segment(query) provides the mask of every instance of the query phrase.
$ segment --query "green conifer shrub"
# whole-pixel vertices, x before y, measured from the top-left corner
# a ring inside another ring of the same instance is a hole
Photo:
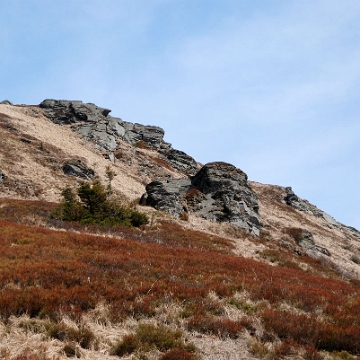
[[[66,221],[77,221],[83,224],[94,224],[106,226],[113,226],[120,225],[140,227],[140,226],[148,223],[148,219],[147,215],[133,209],[128,206],[121,203],[115,199],[109,199],[109,193],[100,181],[95,181],[91,183],[80,182],[76,190],[70,187],[66,187],[62,192],[62,199],[61,203],[54,213],[52,217]]]

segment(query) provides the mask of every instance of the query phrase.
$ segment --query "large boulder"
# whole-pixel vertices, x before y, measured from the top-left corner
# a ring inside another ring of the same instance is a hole
[[[175,217],[180,217],[183,213],[187,211],[185,202],[184,201],[184,195],[192,188],[191,179],[181,179],[177,180],[169,180],[166,182],[154,181],[150,183],[146,186],[146,193],[142,197],[139,204],[152,206],[158,210],[164,211],[170,214]]]
[[[194,177],[185,179],[152,182],[146,186],[146,191],[141,200],[141,204],[155,207],[156,209],[165,211],[176,217],[181,217],[184,212],[190,212],[207,219],[219,222],[227,222],[242,228],[255,235],[259,235],[261,227],[259,219],[257,196],[250,187],[247,181],[247,175],[239,169],[230,164],[219,162],[207,164],[200,169]]]
[[[214,162],[206,165],[196,174],[192,181],[195,188],[205,195],[205,199],[199,201],[198,208],[195,212],[206,218],[221,222],[225,221],[245,229],[250,232],[259,235],[261,225],[259,220],[257,196],[252,190],[248,183],[246,174],[241,170],[230,164],[222,162]]]
[[[135,123],[134,126],[133,131],[138,134],[141,135],[141,140],[145,142],[150,147],[155,148],[159,148],[162,142],[163,142],[163,138],[165,133],[163,129],[159,127],[155,126],[148,126],[150,125],[145,126],[140,124]]]

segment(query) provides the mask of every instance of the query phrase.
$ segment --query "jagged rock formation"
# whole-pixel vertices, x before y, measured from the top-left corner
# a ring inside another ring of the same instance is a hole
[[[159,210],[165,211],[176,217],[180,217],[187,212],[192,212],[204,218],[220,222],[228,222],[236,226],[243,228],[253,234],[259,235],[261,226],[259,219],[258,210],[257,196],[252,190],[247,181],[247,175],[233,165],[221,162],[215,162],[204,165],[197,173],[194,177],[190,177],[186,179],[172,180],[165,182],[154,181],[146,186],[146,192],[142,197],[140,203],[144,205],[149,205],[154,207]]]
[[[112,162],[126,164],[130,167],[134,164],[144,184],[148,183],[150,179],[156,179],[160,181],[148,184],[142,203],[150,205],[178,217],[187,212],[193,213],[213,221],[226,222],[241,227],[254,234],[259,234],[260,225],[256,195],[252,191],[246,181],[246,174],[240,175],[232,170],[229,164],[223,166],[225,170],[220,172],[219,162],[217,167],[207,165],[199,172],[199,165],[192,157],[181,151],[173,149],[170,144],[164,141],[164,130],[156,126],[147,126],[127,122],[109,115],[111,111],[91,103],[86,104],[80,101],[52,100],[44,100],[39,106],[46,117],[56,124],[65,125],[75,131],[80,133],[83,138],[94,143],[104,157]],[[284,199],[286,204],[302,212],[324,219],[329,228],[343,229],[360,240],[360,233],[355,229],[339,223],[329,215],[312,205],[308,201],[300,199],[290,188],[286,188]],[[67,174],[89,180],[93,175],[88,166],[82,169],[76,161],[71,163],[63,162],[60,167]],[[168,164],[170,170],[174,169],[189,177],[182,180],[173,180],[169,173],[160,174],[159,167],[166,168]],[[152,149],[155,155],[140,153],[142,148]],[[126,148],[127,144],[133,145],[131,154]],[[33,109],[28,109],[29,114],[35,114]],[[217,172],[220,181],[215,180]],[[22,137],[20,141],[29,141]]]
[[[338,224],[336,220],[318,208],[307,201],[300,198],[294,193],[291,187],[285,187],[286,195],[284,198],[286,204],[292,206],[301,211],[304,211],[312,214],[316,216],[324,218],[329,224],[335,226]]]
[[[346,229],[348,231],[353,235],[360,239],[360,233],[357,229],[350,227],[338,222],[331,216],[325,212],[319,209],[306,200],[299,198],[293,191],[291,187],[285,187],[286,195],[284,199],[286,204],[295,208],[301,211],[303,211],[313,215],[324,219],[327,223],[329,227],[336,228]]]
[[[60,125],[72,125],[72,129],[79,132],[84,139],[92,141],[96,144],[97,148],[105,152],[112,162],[115,158],[113,154],[117,149],[120,141],[124,141],[133,145],[137,145],[155,149],[161,154],[162,158],[175,168],[189,174],[193,173],[197,170],[198,166],[197,162],[190,156],[181,151],[173,149],[170,144],[164,141],[164,130],[157,126],[147,126],[135,123],[126,122],[119,118],[109,116],[111,110],[99,107],[94,104],[90,103],[85,104],[80,101],[57,100],[47,99],[42,102],[39,106],[43,109],[45,115],[53,122]]]

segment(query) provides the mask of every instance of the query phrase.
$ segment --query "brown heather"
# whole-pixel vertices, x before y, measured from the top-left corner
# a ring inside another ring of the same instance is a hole
[[[0,316],[5,321],[14,316],[18,317],[26,314],[32,318],[47,318],[56,323],[65,315],[76,321],[100,303],[108,304],[110,322],[116,323],[126,320],[129,316],[139,320],[155,317],[162,304],[182,304],[188,307],[187,331],[216,335],[222,339],[239,337],[243,332],[252,327],[251,321],[233,320],[225,315],[223,306],[231,303],[235,294],[246,292],[252,302],[266,301],[267,306],[254,311],[264,325],[266,331],[274,334],[281,340],[326,351],[346,351],[357,355],[360,351],[360,325],[358,315],[360,311],[360,288],[345,281],[311,275],[301,270],[274,266],[239,256],[231,255],[206,246],[206,236],[195,233],[191,235],[170,222],[162,221],[161,244],[146,242],[147,230],[141,231],[122,228],[124,238],[108,237],[53,230],[0,220]],[[64,342],[81,335],[69,335],[60,326],[53,331],[55,337]],[[38,214],[43,213],[42,202],[37,209],[34,202],[25,207]],[[219,300],[209,300],[208,293],[214,293]],[[163,233],[173,234],[166,240]],[[281,308],[284,303],[288,304],[289,309]],[[24,202],[16,202],[12,206],[19,206]],[[205,243],[202,249],[199,243]],[[7,216],[11,217],[10,209]]]
[[[117,358],[137,360],[228,360],[256,358],[298,360],[357,360],[360,355],[360,299],[359,264],[360,252],[357,239],[340,228],[331,228],[323,219],[297,210],[284,203],[284,188],[250,182],[259,198],[259,212],[263,227],[260,237],[251,236],[241,229],[200,219],[190,213],[183,222],[145,207],[140,208],[149,218],[149,223],[136,228],[79,223],[50,218],[65,186],[75,187],[78,181],[62,172],[62,164],[69,159],[79,159],[95,170],[98,179],[106,180],[110,162],[88,142],[82,140],[66,126],[59,127],[43,117],[41,109],[34,107],[0,105],[0,168],[6,176],[1,188],[0,211],[0,358],[8,360],[60,360],[70,358],[113,360]],[[130,144],[120,143],[111,169],[116,175],[111,184],[112,191],[123,196],[124,202],[131,200],[135,209],[147,183],[156,178],[180,178],[184,176],[159,157],[158,153],[140,143],[136,152]],[[311,232],[317,245],[329,249],[332,256],[311,257],[299,244],[297,236],[304,229]],[[189,201],[200,194],[189,191]]]

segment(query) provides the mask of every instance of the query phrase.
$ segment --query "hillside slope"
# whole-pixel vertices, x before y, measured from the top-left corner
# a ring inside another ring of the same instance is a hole
[[[13,106],[0,104],[1,133],[0,170],[6,176],[1,186],[1,197],[36,199],[59,202],[61,190],[68,185],[74,185],[79,181],[78,177],[67,175],[62,168],[69,163],[80,163],[86,168],[94,169],[97,177],[105,181],[106,177],[106,170],[109,166],[116,174],[112,184],[113,188],[125,198],[131,201],[138,201],[145,191],[145,185],[154,180],[179,179],[188,177],[183,172],[176,169],[162,159],[156,149],[140,148],[132,145],[125,141],[118,141],[117,155],[114,162],[109,161],[106,152],[99,150],[94,142],[84,140],[78,132],[72,130],[72,125],[58,126],[44,116],[42,109],[36,106]],[[360,267],[356,259],[360,258],[359,246],[360,233],[356,230],[338,223],[328,215],[311,205],[315,212],[308,208],[304,210],[295,204],[305,203],[300,199],[292,205],[287,205],[285,199],[287,194],[286,189],[281,187],[250,182],[252,188],[258,196],[260,219],[264,226],[263,237],[265,233],[274,240],[273,244],[282,245],[288,241],[286,232],[287,228],[299,228],[309,231],[313,236],[314,244],[303,243],[299,250],[321,259],[335,267],[346,277],[360,278]],[[226,224],[220,225],[190,214],[189,224],[180,223],[195,229],[221,233],[223,227],[228,228]],[[257,247],[250,250],[247,242],[241,243],[234,237],[238,254],[256,256]],[[314,246],[322,247],[328,251],[322,252]]]
[[[186,216],[175,217],[149,206],[136,205],[147,189],[146,185],[156,180],[158,184],[187,184],[201,165],[163,141],[161,128],[125,124],[124,138],[116,137],[114,147],[109,149],[109,137],[104,144],[99,142],[102,123],[94,120],[92,134],[88,135],[88,122],[68,120],[60,125],[50,120],[42,107],[0,104],[0,237],[1,241],[0,296],[0,355],[8,359],[35,359],[42,351],[44,359],[63,359],[75,355],[90,359],[120,358],[114,352],[114,345],[123,343],[123,358],[159,359],[172,348],[183,348],[164,359],[216,359],[287,358],[298,359],[336,358],[341,351],[360,356],[359,294],[360,264],[360,234],[357,230],[339,223],[316,207],[295,195],[291,189],[248,181],[244,190],[255,192],[258,209],[254,207],[261,224],[260,236],[256,236],[229,221],[217,222],[186,209]],[[99,179],[106,183],[109,169],[116,174],[111,185],[115,195],[148,214],[151,223],[140,230],[121,227],[112,229],[61,222],[51,219],[51,213],[61,199],[61,191],[67,186],[75,187],[79,181]],[[186,198],[189,192],[180,198],[180,203],[191,210],[195,198]],[[160,331],[171,334],[170,345],[159,344]],[[209,204],[207,195],[195,193],[201,204]],[[157,341],[143,338],[142,331],[153,334]],[[79,113],[84,110],[83,104],[77,103]],[[152,131],[159,133],[161,137],[152,138]]]

